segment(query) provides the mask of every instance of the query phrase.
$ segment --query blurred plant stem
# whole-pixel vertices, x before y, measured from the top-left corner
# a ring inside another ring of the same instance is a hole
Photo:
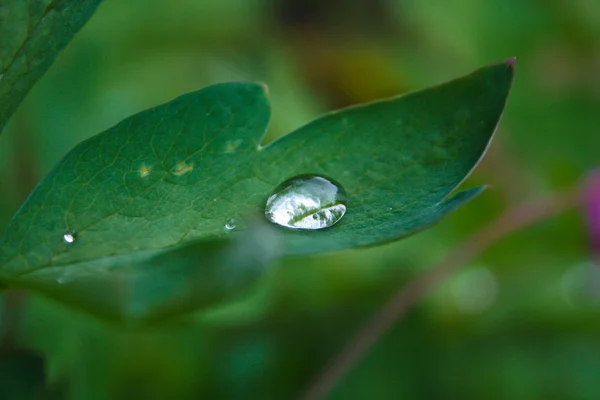
[[[298,398],[302,400],[323,399],[344,376],[387,331],[391,326],[405,315],[416,302],[474,258],[501,239],[515,232],[567,210],[573,208],[581,203],[580,189],[576,188],[515,206],[509,209],[498,218],[471,236],[439,262],[435,264],[425,273],[417,277],[401,288],[380,308],[378,312],[359,329],[344,348],[330,361],[305,392]]]
[[[19,205],[26,199],[37,183],[37,153],[34,145],[35,141],[28,116],[29,108],[23,106],[23,111],[14,116],[16,131],[14,137],[12,153],[16,155],[13,159],[12,169],[13,173],[12,179],[17,192],[16,197]],[[6,289],[3,294],[4,300],[2,306],[2,311],[0,325],[0,354],[5,354],[17,351],[21,314],[26,302],[26,294],[19,289]]]
[[[14,289],[7,289],[3,294],[4,300],[2,310],[2,321],[0,325],[0,356],[14,352],[17,348],[18,329],[20,324],[20,315],[26,299],[24,292]]]
[[[530,199],[533,189],[537,187],[541,179],[523,165],[522,161],[517,155],[511,142],[507,140],[507,136],[506,128],[504,128],[501,136],[496,133],[493,144],[488,151],[486,155],[474,173],[488,180],[496,190],[498,194],[505,203],[509,205],[519,204],[524,199]]]

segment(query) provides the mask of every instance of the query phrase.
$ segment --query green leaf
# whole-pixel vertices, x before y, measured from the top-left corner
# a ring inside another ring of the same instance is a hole
[[[259,147],[268,125],[270,110],[264,86],[251,83],[218,84],[180,97],[168,103],[130,117],[114,127],[76,146],[34,191],[9,224],[0,251],[0,278],[9,283],[37,288],[39,275],[57,293],[67,291],[54,281],[66,270],[76,277],[81,273],[90,285],[97,280],[118,281],[119,272],[128,268],[130,256],[135,258],[135,271],[152,271],[154,262],[146,259],[146,253],[159,258],[174,246],[230,236],[244,230],[246,216],[261,212],[272,189],[290,177],[303,174],[325,175],[341,183],[348,193],[348,209],[342,220],[331,228],[315,231],[280,230],[286,255],[308,254],[384,243],[424,229],[481,192],[482,188],[475,188],[445,199],[467,176],[485,152],[502,113],[513,78],[513,60],[480,69],[467,76],[420,92],[333,112],[264,147]],[[73,299],[88,296],[96,303],[108,302],[111,292],[103,290],[73,293]],[[237,221],[239,228],[231,232],[223,227],[231,218]],[[66,232],[75,234],[74,244],[64,242]]]
[[[0,133],[25,96],[41,76],[46,72],[58,54],[69,42],[72,38],[91,17],[101,0],[0,0]]]
[[[278,235],[274,228],[256,222],[235,240],[219,239],[189,243],[165,249],[143,250],[65,265],[50,266],[36,270],[26,275],[27,287],[122,325],[136,326],[164,321],[201,308],[224,303],[251,288],[266,272],[265,268],[277,258],[281,247]]]

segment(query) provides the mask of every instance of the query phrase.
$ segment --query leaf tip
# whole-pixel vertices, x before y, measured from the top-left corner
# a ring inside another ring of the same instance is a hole
[[[514,75],[515,68],[516,58],[514,55],[513,57],[500,61],[498,61],[488,65],[488,67],[499,67],[507,71],[510,75]]]

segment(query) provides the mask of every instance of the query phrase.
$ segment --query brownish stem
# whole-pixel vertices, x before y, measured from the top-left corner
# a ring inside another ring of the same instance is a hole
[[[4,300],[2,308],[2,321],[0,325],[0,354],[10,353],[16,350],[17,346],[18,330],[20,326],[20,315],[27,297],[22,291],[14,289],[7,289],[4,294]]]
[[[379,340],[394,323],[405,315],[412,306],[434,288],[487,248],[504,237],[516,231],[548,218],[579,204],[580,198],[578,190],[547,197],[513,207],[507,211],[498,218],[473,235],[425,273],[419,276],[397,291],[380,309],[377,313],[360,328],[343,349],[331,360],[304,394],[300,396],[300,400],[312,400],[323,399],[351,368],[356,365],[373,344]]]
[[[29,120],[25,113],[15,116],[17,133],[13,143],[15,155],[12,170],[14,175],[13,179],[18,196],[18,201],[21,202],[25,200],[36,184],[36,153],[35,142]],[[21,315],[26,303],[27,295],[18,289],[6,289],[3,294],[4,300],[2,307],[2,316],[0,322],[0,353],[9,353],[15,350],[18,345],[18,331],[20,327]]]

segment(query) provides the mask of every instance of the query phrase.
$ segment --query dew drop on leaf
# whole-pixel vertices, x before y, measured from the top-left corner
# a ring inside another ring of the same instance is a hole
[[[76,232],[74,231],[69,231],[63,235],[63,239],[65,243],[69,244],[73,244],[75,242],[76,238]]]
[[[59,284],[63,284],[71,282],[73,279],[73,277],[70,271],[67,271],[56,278],[56,282]]]
[[[236,221],[234,219],[230,219],[226,222],[225,227],[228,230],[232,230],[236,228]]]
[[[265,211],[266,217],[273,223],[290,228],[312,230],[327,228],[339,222],[346,212],[347,194],[341,185],[331,179],[315,175],[300,175],[285,181],[275,189],[267,201]]]

